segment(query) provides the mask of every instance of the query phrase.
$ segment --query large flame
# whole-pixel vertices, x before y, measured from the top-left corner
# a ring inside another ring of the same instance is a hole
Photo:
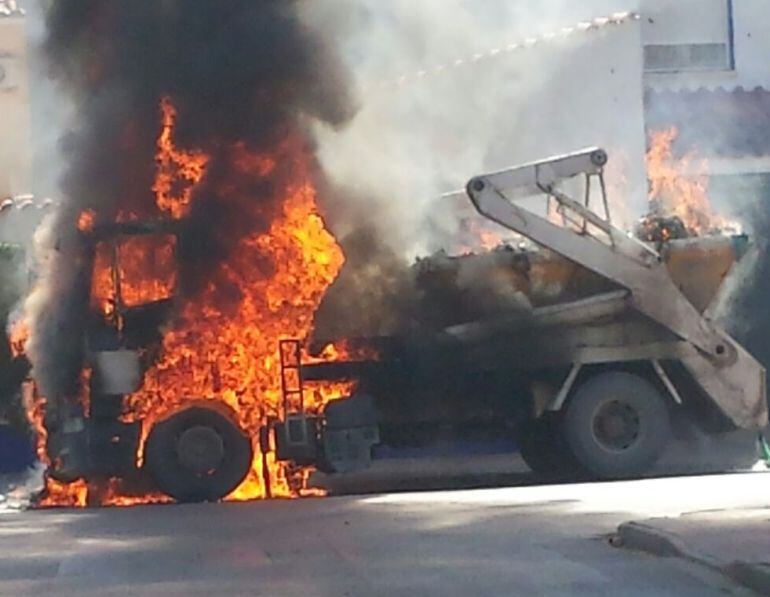
[[[244,235],[203,290],[183,300],[165,333],[159,359],[145,374],[141,390],[126,398],[125,420],[141,420],[143,431],[137,460],[142,465],[143,445],[152,425],[191,401],[208,400],[225,402],[236,414],[241,427],[254,438],[267,421],[279,415],[282,402],[280,378],[279,342],[283,338],[305,338],[310,333],[314,314],[328,286],[334,281],[344,262],[344,256],[333,235],[327,230],[320,214],[308,155],[297,138],[288,138],[271,155],[255,155],[240,144],[232,148],[232,167],[237,174],[258,180],[269,176],[284,160],[291,160],[292,182],[286,186],[283,196],[274,198],[280,207],[267,231]],[[169,241],[167,252],[143,245],[148,239],[136,236],[115,246],[97,247],[92,292],[92,306],[111,316],[117,299],[127,306],[164,298],[174,291],[177,275],[169,268],[174,248]],[[185,217],[193,207],[196,186],[205,178],[209,157],[200,151],[177,149],[173,136],[177,111],[169,98],[161,101],[161,129],[157,144],[157,174],[153,189],[159,211],[176,220]],[[255,445],[255,458],[250,474],[228,499],[243,500],[271,496],[294,496],[303,488],[308,470],[288,470],[274,461],[272,453],[262,455]],[[64,485],[50,480],[44,505],[85,506],[87,489],[83,483]],[[309,385],[304,395],[306,411],[317,412],[328,401],[348,394],[351,383]],[[100,490],[102,504],[117,505],[163,501],[162,496],[148,495],[137,498],[122,495],[119,480]],[[41,424],[41,399],[36,400],[31,415],[44,444],[45,430]],[[89,230],[95,217],[90,212],[80,217],[79,227]],[[115,297],[112,267],[118,263],[120,297]],[[258,201],[253,203],[254,214],[243,214],[256,220],[265,218]],[[345,358],[344,346],[326,350],[330,358]],[[271,487],[266,487],[263,466],[268,466]],[[227,201],[233,190],[222,189],[222,201]]]
[[[280,386],[279,340],[283,337],[305,337],[310,330],[313,315],[327,287],[333,282],[344,262],[344,257],[334,238],[326,229],[318,211],[314,187],[300,178],[283,202],[281,214],[271,225],[269,232],[245,237],[220,272],[230,287],[236,289],[240,299],[234,306],[228,296],[223,298],[221,285],[212,283],[194,300],[187,303],[163,341],[162,359],[146,373],[141,391],[129,398],[130,412],[143,419],[146,432],[154,422],[175,410],[187,400],[204,398],[224,401],[235,411],[243,428],[255,435],[268,418],[279,415],[282,398]],[[251,476],[232,495],[240,500],[261,497],[268,493],[261,480],[261,455],[257,454]],[[290,489],[279,467],[273,467],[274,486],[271,495],[287,495]],[[305,397],[311,408],[317,408],[335,395],[318,388]],[[249,168],[253,160],[243,160]]]
[[[174,144],[173,133],[177,115],[177,111],[169,98],[165,97],[161,101],[162,118],[161,123],[161,131],[157,143],[157,152],[156,159],[158,167],[155,181],[153,188],[158,208],[176,218],[184,217],[189,210],[195,185],[201,181],[205,173],[209,158],[203,152],[178,150]]]
[[[649,147],[646,159],[648,176],[650,184],[649,197],[653,212],[658,215],[679,217],[690,232],[694,234],[703,234],[718,229],[723,229],[728,223],[713,211],[709,198],[708,160],[700,158],[694,149],[681,157],[675,157],[672,147],[679,133],[677,128],[673,126],[662,130],[650,132]]]

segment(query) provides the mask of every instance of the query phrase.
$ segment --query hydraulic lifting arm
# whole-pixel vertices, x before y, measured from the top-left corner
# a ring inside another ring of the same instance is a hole
[[[631,237],[611,224],[603,176],[608,154],[597,148],[590,149],[475,177],[467,184],[467,192],[477,211],[483,216],[624,287],[629,292],[628,301],[633,308],[666,327],[692,347],[682,358],[682,362],[713,401],[737,426],[747,428],[763,427],[767,422],[764,368],[738,343],[698,312],[676,285],[657,252],[647,245]],[[541,195],[555,203],[565,225],[561,226],[525,207],[516,200]],[[586,196],[583,203],[572,199],[556,187],[559,183],[578,176],[585,177]],[[604,218],[589,208],[592,180],[598,180],[603,202]]]

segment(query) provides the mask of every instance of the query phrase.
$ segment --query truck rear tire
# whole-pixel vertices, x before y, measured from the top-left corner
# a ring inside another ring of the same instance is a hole
[[[187,408],[156,424],[151,431],[145,445],[145,464],[152,478],[160,490],[180,502],[217,501],[225,497],[238,487],[250,470],[253,456],[252,443],[235,422],[223,414],[205,406],[195,406]]]
[[[578,461],[590,473],[600,478],[622,478],[635,476],[648,471],[661,455],[670,437],[670,424],[668,410],[664,398],[653,385],[643,378],[630,373],[616,371],[603,373],[590,378],[579,387],[567,404],[564,422],[564,431],[567,442]]]
[[[578,478],[585,473],[567,444],[562,431],[561,413],[547,412],[537,419],[530,421],[523,425],[517,437],[517,441],[522,459],[535,474],[550,479],[571,479]]]

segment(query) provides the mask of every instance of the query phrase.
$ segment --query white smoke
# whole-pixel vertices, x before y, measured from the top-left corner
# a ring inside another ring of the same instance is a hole
[[[25,12],[25,25],[27,38],[28,56],[29,93],[31,117],[31,133],[30,137],[33,177],[31,183],[31,188],[27,190],[39,198],[49,197],[58,200],[62,199],[60,185],[65,163],[63,141],[68,125],[72,122],[73,108],[68,96],[53,82],[42,46],[45,38],[45,20],[46,0],[25,0],[23,4]]]
[[[592,145],[604,145],[618,150],[632,167],[621,175],[633,195],[627,200],[642,209],[646,188],[643,165],[644,137],[642,101],[641,42],[637,23],[612,26],[542,41],[531,48],[508,53],[507,46],[619,11],[637,11],[639,0],[592,0],[580,3],[557,0],[538,2],[499,0],[472,1],[466,0],[334,0],[307,6],[308,18],[337,36],[357,81],[360,109],[354,120],[342,130],[318,129],[317,135],[323,167],[334,182],[345,187],[367,207],[353,210],[355,220],[366,218],[378,228],[386,242],[408,255],[436,248],[425,220],[439,194],[460,188],[474,174]],[[608,87],[617,68],[618,85]],[[349,229],[362,222],[347,223]]]

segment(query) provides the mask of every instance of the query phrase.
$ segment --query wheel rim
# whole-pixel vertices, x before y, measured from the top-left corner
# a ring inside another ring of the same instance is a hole
[[[600,405],[595,414],[593,420],[592,430],[595,441],[603,448],[609,451],[623,451],[632,447],[639,438],[641,430],[641,423],[638,411],[629,404],[620,400],[609,400]]]
[[[220,465],[225,455],[225,446],[221,437],[212,427],[202,426],[194,426],[185,430],[178,438],[176,449],[179,460],[184,467],[198,475],[212,474]]]

